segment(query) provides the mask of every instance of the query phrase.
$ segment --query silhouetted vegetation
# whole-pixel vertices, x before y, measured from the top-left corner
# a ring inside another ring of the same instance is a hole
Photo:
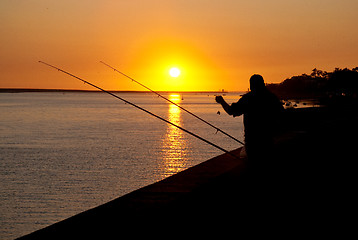
[[[291,77],[278,84],[268,84],[267,87],[281,99],[305,99],[309,98],[320,99],[325,102],[336,101],[344,101],[357,102],[358,86],[358,67],[351,69],[345,68],[343,69],[337,68],[332,72],[323,71],[315,68],[310,75],[306,74]]]

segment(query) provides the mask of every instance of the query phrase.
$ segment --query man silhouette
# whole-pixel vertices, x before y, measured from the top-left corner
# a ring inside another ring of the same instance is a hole
[[[250,92],[246,93],[239,101],[230,105],[224,100],[222,96],[216,96],[216,102],[221,104],[224,110],[230,115],[234,117],[244,114],[245,142],[245,148],[249,162],[249,166],[262,167],[266,160],[270,157],[273,146],[273,137],[275,129],[277,125],[278,118],[283,109],[282,105],[276,96],[266,88],[263,77],[256,74],[250,77]]]

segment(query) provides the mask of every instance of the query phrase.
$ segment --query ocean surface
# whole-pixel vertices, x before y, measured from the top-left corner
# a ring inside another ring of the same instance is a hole
[[[107,94],[98,92],[45,92],[31,93],[0,93],[0,239],[14,239],[109,201],[139,188],[155,182],[221,154],[221,151],[168,124],[157,119]],[[241,145],[175,106],[151,93],[116,93],[117,95],[142,107],[228,150],[236,149]],[[166,97],[237,138],[243,142],[243,130],[242,117],[233,118],[227,115],[215,101],[213,93],[164,93]],[[229,103],[236,102],[240,97],[240,93],[229,93],[224,97]]]

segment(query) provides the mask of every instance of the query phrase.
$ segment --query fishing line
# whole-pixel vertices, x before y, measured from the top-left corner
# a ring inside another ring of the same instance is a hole
[[[183,128],[159,116],[135,104],[118,96],[91,83],[85,80],[70,73],[52,65],[42,61],[38,62],[41,63],[55,69],[68,75],[81,81],[86,84],[87,84],[104,92],[126,103],[155,117],[179,129],[195,137],[212,146],[234,157],[239,159],[239,157],[226,150],[215,144],[190,131]]]
[[[184,108],[178,104],[163,96],[157,92],[144,85],[131,77],[113,67],[109,65],[102,61],[99,62],[101,63],[112,69],[117,72],[143,87],[155,94],[174,105],[198,119],[212,127],[216,130],[216,134],[218,132],[220,132],[227,136],[243,145],[244,145],[244,143],[217,127],[203,119],[195,114]]]

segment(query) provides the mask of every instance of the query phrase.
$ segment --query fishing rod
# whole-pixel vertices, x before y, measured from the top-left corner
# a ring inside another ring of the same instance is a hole
[[[106,93],[130,105],[151,115],[185,132],[197,138],[214,147],[234,157],[235,158],[239,159],[239,157],[226,150],[215,144],[190,131],[183,128],[149,111],[133,103],[118,96],[114,94],[83,79],[72,74],[57,67],[42,61],[38,62],[41,63],[57,70],[66,74],[83,82],[84,83],[89,85],[100,90],[101,91]]]
[[[155,94],[174,105],[178,107],[184,111],[195,117],[200,120],[212,127],[218,132],[220,132],[227,136],[243,145],[244,145],[244,143],[232,136],[225,132],[219,128],[208,122],[195,114],[184,108],[178,104],[165,97],[157,92],[144,85],[131,77],[122,72],[111,66],[102,61],[99,62],[101,63],[112,69],[117,72],[143,87]]]

